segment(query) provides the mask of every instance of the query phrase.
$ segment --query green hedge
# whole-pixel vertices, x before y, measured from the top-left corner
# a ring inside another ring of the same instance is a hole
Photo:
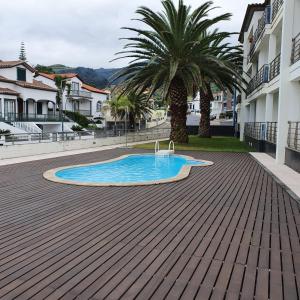
[[[90,122],[85,116],[77,112],[65,111],[64,114],[75,122],[79,124],[81,127],[86,128],[87,128]]]

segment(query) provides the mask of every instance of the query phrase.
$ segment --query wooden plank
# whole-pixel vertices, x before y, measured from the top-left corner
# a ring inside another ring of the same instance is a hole
[[[41,175],[48,169],[60,166],[99,161],[125,154],[128,150],[118,150],[98,152],[0,167],[0,299],[75,299],[119,299],[226,299],[295,299],[299,298],[300,250],[299,234],[300,226],[300,207],[248,154],[228,153],[209,153],[189,152],[183,154],[214,161],[214,165],[208,168],[193,168],[188,179],[172,184],[142,187],[80,187],[58,184],[44,180]],[[129,150],[142,154],[143,150]]]

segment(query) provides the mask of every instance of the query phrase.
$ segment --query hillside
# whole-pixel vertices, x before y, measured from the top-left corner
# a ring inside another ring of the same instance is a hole
[[[87,83],[91,85],[95,86],[99,88],[104,88],[111,84],[116,84],[120,83],[120,80],[112,82],[112,77],[115,73],[119,71],[121,69],[115,68],[107,68],[109,69],[104,68],[92,69],[94,68],[79,67],[73,68],[69,67],[59,64],[55,64],[55,65],[48,66],[53,69],[55,73],[61,73],[59,74],[68,73],[77,73],[82,80]]]

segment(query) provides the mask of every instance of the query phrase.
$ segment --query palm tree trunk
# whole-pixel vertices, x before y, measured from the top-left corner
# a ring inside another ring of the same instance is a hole
[[[187,113],[187,92],[182,80],[176,78],[172,80],[169,90],[170,103],[171,121],[171,128],[170,139],[178,143],[188,143],[188,134],[186,125]]]
[[[213,95],[209,84],[206,84],[206,91],[203,90],[205,89],[200,89],[200,112],[201,114],[199,128],[199,136],[208,138],[211,137],[210,128],[210,103],[213,99]]]
[[[129,114],[129,118],[130,128],[132,131],[135,131],[135,117],[133,113],[131,111]]]

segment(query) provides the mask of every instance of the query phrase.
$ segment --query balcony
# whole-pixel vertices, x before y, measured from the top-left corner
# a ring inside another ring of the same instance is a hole
[[[256,45],[261,36],[264,31],[266,24],[270,24],[271,23],[270,16],[271,9],[269,5],[266,7],[262,17],[258,20],[258,23],[257,28],[252,38],[250,49],[248,57],[248,62],[250,62],[252,56],[253,56]]]
[[[75,97],[78,98],[92,98],[92,96],[91,92],[80,90],[71,90],[69,96],[71,98]]]
[[[275,144],[277,143],[277,122],[246,122],[245,125],[244,135],[248,137],[250,137],[256,140],[266,141],[270,143]]]
[[[298,34],[292,41],[292,47],[291,60],[291,64],[293,64],[300,60],[300,33],[298,33]]]
[[[270,65],[267,64],[263,65],[256,75],[251,79],[248,85],[247,91],[247,95],[251,94],[251,93],[264,83],[267,83],[269,80],[269,66]]]
[[[287,143],[289,148],[295,151],[296,151],[300,152],[300,122],[288,122],[289,126],[288,131],[288,139]]]
[[[267,122],[266,125],[266,133],[265,140],[270,143],[276,144],[277,142],[277,122]]]
[[[273,21],[277,15],[280,9],[281,8],[284,1],[282,0],[275,0],[272,4],[272,23]]]
[[[270,63],[269,70],[269,81],[270,81],[276,77],[280,74],[280,54]]]
[[[0,121],[9,123],[12,122],[57,122],[61,121],[61,117],[59,115],[47,114],[35,114],[17,113],[0,113]]]

